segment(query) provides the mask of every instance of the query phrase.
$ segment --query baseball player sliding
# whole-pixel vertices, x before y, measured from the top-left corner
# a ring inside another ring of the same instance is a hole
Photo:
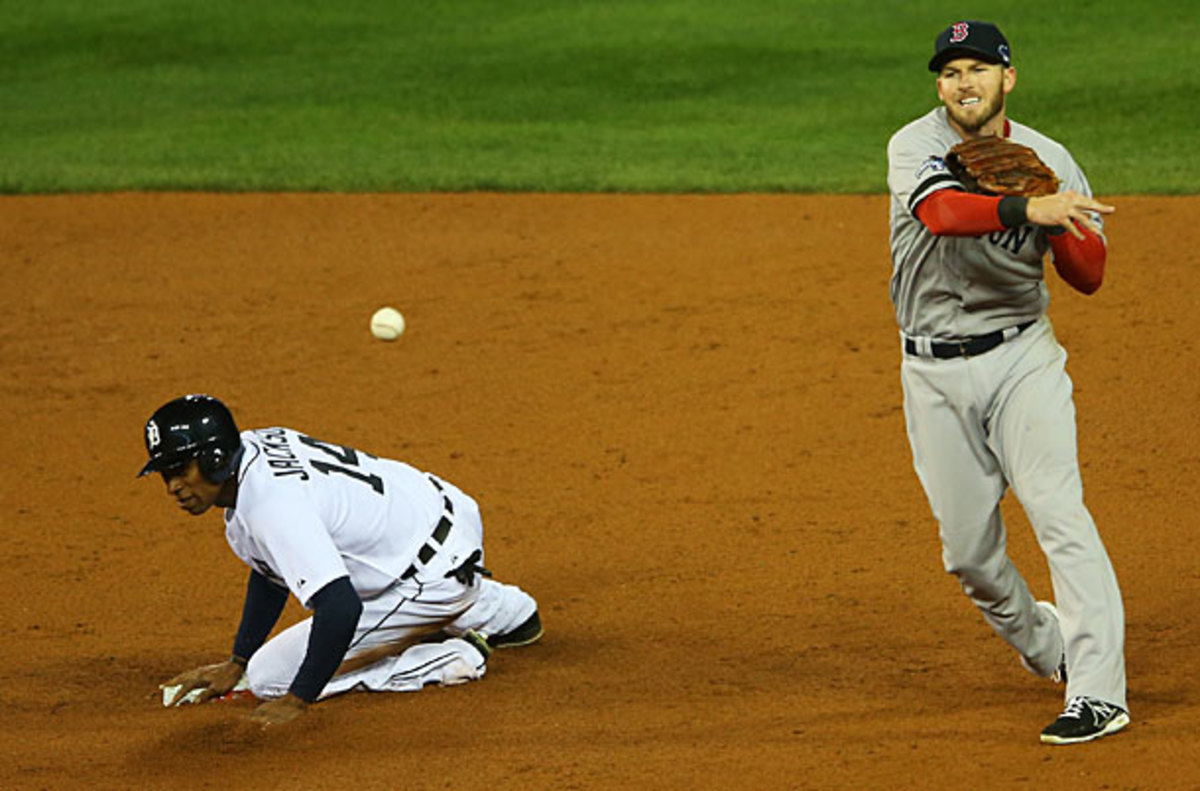
[[[429,684],[457,684],[481,678],[493,648],[530,644],[542,635],[536,601],[519,588],[494,581],[483,567],[483,530],[478,504],[451,483],[402,463],[315,438],[284,427],[240,432],[229,410],[215,397],[190,395],[163,404],[144,425],[149,460],[139,474],[159,473],[179,507],[196,516],[215,506],[223,507],[226,537],[234,553],[250,567],[241,622],[228,660],[188,671],[167,682],[167,706],[185,699],[201,701],[226,694],[241,684],[263,701],[250,716],[265,726],[284,723],[300,715],[315,700],[351,690],[416,691]],[[291,591],[313,615],[267,641]]]
[[[1124,653],[1124,612],[1116,575],[1083,498],[1077,453],[1072,384],[1065,370],[1066,356],[1045,313],[1049,299],[1043,276],[1043,259],[1048,252],[1059,275],[1075,289],[1090,294],[1101,285],[1106,256],[1101,217],[1114,209],[1093,199],[1085,176],[1063,145],[1006,117],[1005,98],[1017,83],[1008,42],[996,25],[966,20],[952,25],[938,36],[929,69],[935,73],[940,106],[897,131],[888,144],[892,270],[890,289],[901,336],[904,407],[914,466],[939,525],[944,564],[995,631],[1016,650],[1029,671],[1065,683],[1066,707],[1041,734],[1043,743],[1081,743],[1118,731],[1128,723]],[[972,193],[947,166],[947,151],[962,142],[987,137],[1003,138],[1025,145],[1056,173],[1062,187],[1041,196]],[[1048,561],[1056,602],[1036,601],[1007,555],[999,501],[1010,486],[1022,504]]]

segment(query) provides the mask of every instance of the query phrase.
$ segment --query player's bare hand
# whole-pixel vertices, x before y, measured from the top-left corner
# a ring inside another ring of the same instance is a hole
[[[1028,221],[1040,226],[1056,226],[1063,227],[1080,240],[1084,238],[1081,227],[1099,235],[1100,229],[1092,220],[1088,213],[1109,214],[1114,212],[1115,208],[1072,190],[1067,190],[1056,194],[1029,198],[1026,212]]]
[[[309,704],[302,699],[289,693],[283,697],[266,701],[259,705],[249,716],[250,720],[264,727],[269,727],[284,724],[297,718],[305,712]]]
[[[241,678],[244,672],[242,665],[228,660],[224,662],[203,666],[187,671],[160,685],[160,689],[171,687],[178,687],[173,696],[164,702],[164,706],[173,706],[194,690],[202,690],[195,702],[200,703],[225,694],[232,690]]]

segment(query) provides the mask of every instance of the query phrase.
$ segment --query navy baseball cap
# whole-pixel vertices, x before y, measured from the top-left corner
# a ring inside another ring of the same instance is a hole
[[[958,57],[970,57],[1007,67],[1011,65],[1011,57],[1009,43],[998,27],[990,23],[978,21],[962,21],[952,24],[939,34],[935,43],[935,53],[929,63],[929,71],[938,72],[945,63]]]

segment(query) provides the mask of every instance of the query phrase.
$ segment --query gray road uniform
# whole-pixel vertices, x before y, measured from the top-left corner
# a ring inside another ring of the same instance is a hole
[[[1029,224],[977,237],[934,236],[914,215],[918,204],[938,189],[961,189],[940,159],[959,139],[941,106],[898,131],[888,143],[892,272],[891,293],[901,337],[904,408],[914,466],[939,525],[944,564],[991,625],[1038,675],[1051,676],[1065,653],[1068,678],[1066,697],[1090,696],[1127,708],[1124,657],[1124,611],[1115,573],[1084,500],[1078,462],[1072,384],[1065,370],[1066,352],[1058,343],[1045,311],[1049,301],[1041,263],[1049,248],[1045,230]],[[1023,506],[1049,564],[1058,612],[1036,605],[1027,585],[1007,555],[999,502],[1010,485]],[[1091,195],[1085,176],[1064,147],[1029,127],[1011,122],[1010,139],[1030,147],[1058,174],[1064,188]]]

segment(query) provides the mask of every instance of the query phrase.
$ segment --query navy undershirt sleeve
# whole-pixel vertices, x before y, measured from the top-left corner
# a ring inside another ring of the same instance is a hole
[[[291,693],[308,702],[314,701],[332,677],[341,663],[352,640],[363,608],[360,598],[347,577],[341,577],[329,583],[314,594],[310,600],[314,613],[305,657],[289,689]]]
[[[288,589],[275,585],[257,571],[252,570],[248,579],[241,622],[233,646],[233,659],[244,665],[255,652],[261,647],[280,616],[288,597]]]

